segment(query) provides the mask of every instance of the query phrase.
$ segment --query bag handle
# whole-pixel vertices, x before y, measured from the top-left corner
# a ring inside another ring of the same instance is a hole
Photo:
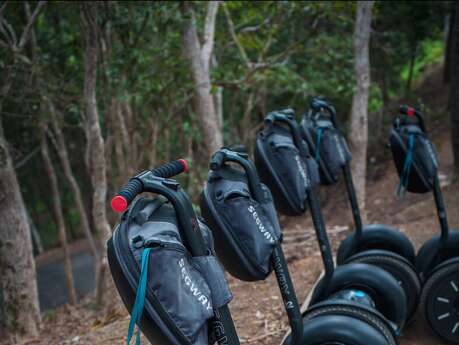
[[[252,193],[255,200],[261,203],[264,199],[264,194],[261,188],[261,184],[255,167],[253,163],[248,159],[249,157],[247,153],[234,150],[229,148],[223,147],[219,151],[215,152],[211,159],[210,164],[210,169],[214,171],[218,170],[223,166],[226,161],[234,162],[240,165],[244,170],[247,176],[248,180],[249,187]]]

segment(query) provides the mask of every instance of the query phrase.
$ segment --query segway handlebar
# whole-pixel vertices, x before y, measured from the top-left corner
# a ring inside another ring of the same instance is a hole
[[[114,211],[120,213],[124,212],[135,197],[139,194],[143,192],[143,184],[140,177],[146,174],[151,174],[157,177],[164,178],[170,178],[188,170],[188,163],[183,159],[178,159],[160,166],[152,170],[142,172],[128,182],[117,194],[111,201],[111,206]]]
[[[424,115],[418,110],[414,108],[407,105],[401,105],[399,109],[400,114],[405,115],[409,117],[414,117],[414,116],[418,119],[420,127],[425,133],[426,131],[425,123],[424,119]]]
[[[327,101],[317,97],[315,97],[311,99],[310,104],[311,110],[312,108],[315,112],[319,112],[322,108],[323,109],[327,110],[330,115],[331,120],[334,126],[337,127],[336,116],[336,111],[333,105],[332,105],[328,102]]]
[[[264,194],[260,186],[260,181],[255,167],[253,163],[248,159],[249,157],[247,153],[240,150],[238,151],[229,148],[223,147],[212,156],[210,164],[210,170],[216,171],[220,169],[225,162],[232,162],[236,163],[241,166],[244,170],[246,174],[248,181],[249,187],[251,190],[255,199],[260,202],[264,199]]]

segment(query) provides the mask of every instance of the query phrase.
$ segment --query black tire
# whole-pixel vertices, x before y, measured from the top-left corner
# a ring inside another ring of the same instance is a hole
[[[405,292],[407,304],[407,321],[409,322],[414,316],[418,305],[421,292],[421,286],[420,279],[411,263],[400,255],[388,251],[378,250],[370,250],[355,255],[346,260],[345,264],[354,263],[364,263],[374,265],[384,269],[392,275],[399,283]]]
[[[420,307],[427,322],[436,334],[445,340],[455,344],[459,344],[459,261],[453,259],[451,263],[444,265],[440,268],[434,271],[432,275],[428,278],[422,290]]]
[[[336,292],[350,288],[361,290],[369,295],[376,304],[376,309],[388,319],[396,324],[399,329],[403,328],[406,320],[406,305],[407,305],[405,292],[394,277],[388,272],[377,266],[360,263],[354,263],[336,267],[334,273],[330,281],[325,287],[323,279],[318,283],[311,297],[311,304],[315,304],[319,302],[324,301]]]
[[[359,319],[350,316],[342,315],[329,315],[325,314],[314,318],[304,320],[303,327],[303,337],[301,345],[388,345],[396,345],[396,342],[388,342],[386,338],[378,329]],[[283,345],[291,345],[291,334],[283,341]]]
[[[414,265],[416,257],[414,247],[406,235],[394,228],[381,224],[367,224],[362,231],[362,236],[358,242],[355,240],[356,232],[354,231],[343,240],[338,248],[337,259],[337,264],[340,265],[350,257],[360,252],[373,249],[384,250],[392,252],[402,256]]]

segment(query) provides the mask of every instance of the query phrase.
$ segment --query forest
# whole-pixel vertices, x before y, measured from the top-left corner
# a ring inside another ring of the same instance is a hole
[[[451,223],[459,220],[459,65],[459,1],[134,1],[0,1],[0,344],[125,344],[128,315],[118,296],[107,264],[106,243],[121,217],[110,209],[110,200],[135,174],[181,157],[188,162],[189,171],[177,178],[192,200],[194,209],[199,213],[199,196],[207,180],[210,159],[217,149],[243,144],[251,156],[265,117],[271,111],[292,108],[298,120],[308,111],[312,97],[321,96],[332,103],[353,157],[351,165],[359,204],[364,221],[392,223],[404,229],[417,246],[432,235],[436,226],[432,198],[417,196],[398,201],[392,196],[398,179],[389,157],[388,134],[400,104],[408,104],[423,112],[440,155],[440,174]],[[288,324],[281,310],[281,299],[272,280],[252,288],[228,277],[234,300],[230,305],[242,343],[278,344]],[[305,227],[313,234],[311,221],[280,216],[280,222],[285,231],[283,243],[295,286],[304,298],[320,272],[320,257],[314,241],[295,235]],[[345,205],[344,185],[339,181],[340,194],[324,187],[321,197],[333,250],[353,226]],[[269,292],[275,304],[270,310],[259,297],[254,311],[243,304],[257,291]],[[399,343],[408,345],[443,344],[436,338],[417,339],[418,327]],[[297,241],[306,245],[301,251],[294,245]],[[422,235],[414,230],[425,225]]]

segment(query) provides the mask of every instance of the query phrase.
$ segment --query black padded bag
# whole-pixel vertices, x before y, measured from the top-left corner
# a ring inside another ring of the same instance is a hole
[[[390,133],[390,144],[395,165],[400,178],[400,184],[398,190],[399,194],[405,190],[415,193],[425,193],[432,190],[437,172],[438,164],[438,159],[436,150],[433,144],[429,140],[425,130],[422,117],[419,117],[418,123],[409,118],[403,117],[398,117],[394,122],[393,126]]]
[[[332,119],[320,113],[315,114],[310,112],[303,116],[301,123],[301,132],[303,139],[307,142],[311,155],[316,161],[319,167],[321,185],[329,185],[337,183],[339,176],[342,172],[342,168],[352,159],[352,157],[344,137],[340,130],[336,127]]]
[[[281,236],[281,232],[271,194],[268,188],[261,184],[264,199],[263,203],[256,201],[252,195],[245,172],[238,169],[228,164],[224,164],[220,169],[210,172],[207,184],[201,195],[201,211],[206,223],[210,226],[215,240],[217,253],[224,267],[233,276],[244,281],[256,281],[265,279],[272,270],[270,259],[273,251]]]
[[[139,197],[122,217],[121,222],[108,242],[108,256],[111,272],[120,295],[128,310],[132,313],[134,302],[139,284],[142,253],[146,248],[150,248],[145,302],[139,327],[152,344],[208,345],[208,321],[214,314],[213,309],[228,303],[232,299],[221,266],[213,254],[212,237],[210,231],[200,220],[198,225],[208,248],[208,256],[192,257],[183,243],[178,226],[174,206],[160,198],[148,199]]]
[[[282,125],[279,120],[265,120],[265,128],[257,134],[255,153],[255,164],[261,180],[268,185],[273,194],[276,208],[281,213],[292,216],[299,215],[305,212],[306,208],[306,192],[313,184],[317,183],[319,178],[316,165],[312,158],[307,154],[302,153],[298,147],[291,129]],[[279,116],[279,118],[287,118],[291,126],[296,126],[300,140],[298,125],[293,118],[292,113],[288,112],[269,113],[266,119],[268,119],[272,116]]]

